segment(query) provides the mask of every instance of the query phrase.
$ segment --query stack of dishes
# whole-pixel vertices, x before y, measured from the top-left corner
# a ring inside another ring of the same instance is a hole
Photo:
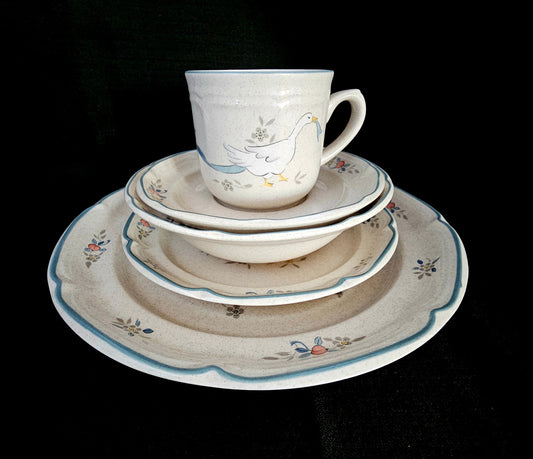
[[[457,234],[436,210],[406,192],[394,188],[390,177],[382,168],[363,158],[344,152],[321,167],[317,183],[304,201],[292,207],[266,213],[240,210],[223,205],[207,191],[200,175],[198,153],[194,150],[165,157],[134,174],[123,189],[111,194],[81,214],[64,233],[51,258],[48,275],[51,293],[57,310],[72,329],[101,352],[129,366],[165,378],[207,386],[246,389],[278,389],[314,385],[351,377],[380,367],[410,353],[436,333],[457,309],[464,293],[468,273],[465,250]]]
[[[168,157],[145,168],[132,177],[125,189],[126,202],[133,212],[126,225],[123,240],[127,257],[140,272],[162,286],[179,293],[206,300],[244,305],[259,305],[286,304],[322,297],[358,284],[380,270],[393,254],[398,241],[396,225],[385,207],[390,202],[393,192],[392,182],[385,172],[370,162],[344,152],[333,162],[323,167],[316,185],[304,202],[290,208],[266,213],[234,209],[220,203],[212,197],[203,184],[196,151],[189,151]],[[275,267],[275,263],[311,264],[302,260],[315,251],[313,268],[300,269],[297,284]],[[346,249],[341,251],[319,250],[341,235]],[[329,267],[321,276],[317,276],[317,266],[335,266],[335,275]],[[257,268],[251,269],[252,264],[266,264],[256,280]],[[364,223],[372,219],[382,222],[378,229]],[[250,267],[241,273],[234,265],[239,263]],[[160,228],[152,237],[146,237],[151,228]],[[197,274],[210,272],[208,280]],[[273,291],[288,292],[284,294],[264,294]],[[213,257],[225,260],[221,266]],[[343,165],[342,170],[336,166],[340,161]]]
[[[126,365],[162,377],[195,384],[238,389],[278,389],[316,385],[350,377],[378,368],[409,353],[435,334],[454,313],[464,294],[468,272],[465,252],[459,237],[439,213],[416,198],[395,188],[384,169],[361,157],[343,151],[359,131],[365,117],[366,103],[359,89],[349,89],[330,94],[333,71],[317,69],[192,70],[185,73],[189,89],[197,149],[179,153],[149,164],[131,177],[124,189],[112,194],[81,214],[68,228],[57,245],[50,262],[48,274],[50,289],[56,308],[69,326],[96,348]],[[337,138],[324,147],[325,127],[336,107],[346,101],[352,109],[348,123]]]

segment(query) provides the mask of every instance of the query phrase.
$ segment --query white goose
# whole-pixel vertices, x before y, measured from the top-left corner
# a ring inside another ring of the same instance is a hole
[[[264,185],[271,187],[274,185],[267,180],[274,175],[279,175],[281,181],[289,180],[281,174],[294,157],[296,145],[296,138],[305,125],[316,122],[317,118],[310,113],[305,113],[299,120],[288,138],[267,145],[253,146],[245,146],[243,151],[228,145],[223,145],[228,153],[228,158],[234,165],[247,170],[254,175],[263,177],[265,181]],[[321,132],[318,125],[319,133]]]

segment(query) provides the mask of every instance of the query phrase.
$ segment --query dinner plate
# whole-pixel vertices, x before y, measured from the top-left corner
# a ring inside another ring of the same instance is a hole
[[[246,305],[265,306],[295,303],[323,297],[352,287],[366,280],[379,271],[391,258],[397,245],[398,237],[396,224],[388,210],[384,210],[370,220],[345,231],[326,246],[307,255],[274,263],[255,264],[230,261],[210,255],[197,249],[175,234],[152,226],[148,221],[132,213],[126,222],[123,232],[123,246],[127,258],[140,273],[160,285],[180,294],[213,302]]]
[[[65,231],[53,251],[48,268],[48,278],[51,296],[59,314],[77,334],[98,350],[124,364],[152,375],[188,383],[216,387],[257,390],[294,388],[321,384],[355,376],[388,364],[415,350],[438,332],[457,310],[465,292],[468,274],[466,254],[458,235],[438,212],[412,195],[397,189],[389,206],[398,224],[399,242],[393,257],[379,273],[357,286],[320,299],[284,306],[252,307],[203,301],[174,293],[145,278],[126,259],[121,242],[124,223],[131,213],[123,201],[123,191],[113,193],[79,215]]]
[[[322,225],[343,218],[360,210],[380,196],[385,184],[384,175],[380,174],[376,165],[360,157],[343,151],[335,158],[321,167],[317,183],[303,202],[292,207],[273,211],[256,211],[240,210],[223,205],[211,195],[204,183],[200,171],[197,149],[175,154],[150,164],[140,177],[137,186],[138,197],[149,207],[183,223],[200,228],[218,229],[228,231],[272,231]],[[244,182],[231,181],[226,180],[219,185],[231,193],[235,188],[246,186]]]

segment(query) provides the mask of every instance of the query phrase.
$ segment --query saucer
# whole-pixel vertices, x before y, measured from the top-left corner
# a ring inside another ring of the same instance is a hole
[[[143,372],[181,382],[214,387],[257,390],[294,388],[322,384],[363,374],[390,363],[408,354],[423,344],[438,332],[457,310],[465,292],[468,273],[466,254],[458,235],[437,211],[416,198],[397,189],[391,204],[401,237],[394,255],[384,268],[365,282],[348,290],[319,299],[287,306],[251,307],[212,303],[176,294],[146,279],[126,260],[121,243],[122,228],[131,211],[124,203],[122,191],[113,193],[79,215],[60,238],[51,256],[48,271],[48,282],[55,307],[68,326],[91,345],[111,358]]]
[[[384,189],[379,199],[363,209],[358,213],[336,223],[328,224],[324,226],[251,233],[234,233],[217,230],[202,230],[177,223],[172,219],[150,208],[136,197],[136,184],[142,175],[142,171],[134,175],[127,184],[125,195],[125,200],[132,211],[143,218],[148,226],[160,227],[171,232],[179,234],[182,238],[202,251],[218,257],[237,262],[252,263],[267,263],[287,260],[303,256],[321,248],[343,232],[373,217],[383,209],[389,203],[393,193],[393,187],[388,176],[384,174],[385,182]]]
[[[227,231],[269,231],[299,228],[324,224],[344,218],[360,210],[379,197],[386,181],[375,165],[364,159],[343,151],[334,159],[321,167],[317,183],[302,203],[292,207],[268,212],[240,210],[226,206],[215,200],[204,184],[200,171],[197,149],[175,154],[152,163],[141,176],[136,188],[139,198],[151,208],[185,224],[200,228],[219,229]],[[238,188],[246,187],[245,179],[235,180],[224,180],[220,185],[229,193]]]
[[[144,219],[131,213],[123,229],[123,245],[126,256],[137,270],[156,283],[174,292],[198,299],[220,303],[262,306],[288,304],[320,298],[352,287],[368,279],[379,271],[391,258],[397,245],[398,237],[395,221],[387,210],[383,210],[369,221],[347,230],[324,247],[307,255],[276,263],[260,264],[238,263],[211,256],[197,249],[172,233],[149,225]]]

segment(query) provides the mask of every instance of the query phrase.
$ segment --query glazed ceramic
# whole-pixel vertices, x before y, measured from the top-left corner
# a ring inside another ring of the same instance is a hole
[[[130,179],[125,191],[125,198],[132,211],[144,219],[149,226],[159,227],[180,235],[186,241],[206,253],[231,261],[247,263],[269,263],[283,261],[303,256],[319,249],[333,240],[343,232],[370,219],[382,210],[390,201],[393,191],[392,183],[385,176],[385,187],[380,197],[361,212],[350,216],[336,223],[315,227],[280,231],[249,233],[237,233],[215,230],[201,230],[177,223],[171,219],[144,205],[136,196],[137,182],[144,172],[140,171]]]
[[[51,296],[59,314],[76,333],[94,347],[115,360],[143,372],[181,382],[215,387],[256,390],[293,388],[328,383],[374,370],[412,352],[437,333],[457,310],[466,289],[468,269],[465,251],[458,235],[438,212],[416,198],[397,189],[388,209],[396,220],[400,237],[395,254],[383,269],[368,280],[343,292],[320,299],[286,306],[251,307],[212,303],[176,294],[143,277],[126,259],[121,242],[122,227],[132,211],[123,203],[123,191],[114,193],[80,214],[59,239],[49,263],[48,278]],[[299,270],[294,265],[282,269]]]
[[[137,194],[146,205],[185,224],[199,228],[219,229],[226,231],[271,231],[323,225],[340,219],[359,211],[379,197],[385,185],[387,175],[375,165],[365,159],[346,152],[341,152],[321,168],[317,182],[304,201],[298,205],[285,209],[267,212],[261,211],[245,211],[227,207],[215,199],[207,189],[202,179],[196,150],[172,155],[150,164],[137,183]],[[240,181],[226,179],[218,184],[225,192],[232,192],[244,186]]]
[[[208,190],[222,202],[235,207],[249,209],[277,209],[292,205],[304,198],[315,185],[321,166],[335,157],[355,137],[363,122],[366,110],[365,101],[359,90],[346,90],[329,95],[334,71],[326,70],[192,70],[185,73],[189,91],[201,173]],[[336,107],[345,100],[352,106],[351,116],[345,129],[331,144],[323,148],[326,124]],[[231,191],[219,185],[229,181],[243,184]]]
[[[351,288],[375,275],[392,257],[398,241],[396,225],[389,211],[383,210],[369,221],[345,231],[331,243],[313,253],[278,263],[260,264],[238,263],[211,256],[195,248],[171,232],[150,226],[146,220],[133,214],[126,222],[123,233],[123,245],[127,258],[140,273],[162,286],[180,294],[213,302],[238,305],[261,306],[288,304],[319,298]]]

